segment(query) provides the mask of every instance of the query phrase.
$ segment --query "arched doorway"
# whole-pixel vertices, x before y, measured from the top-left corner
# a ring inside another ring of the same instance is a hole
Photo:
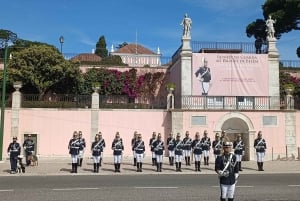
[[[219,132],[223,130],[227,132],[226,133],[228,137],[232,142],[236,140],[237,136],[237,134],[241,134],[242,136],[242,140],[244,141],[245,145],[245,154],[243,158],[243,160],[247,161],[252,159],[253,158],[254,152],[252,148],[252,143],[254,136],[255,131],[253,129],[253,125],[250,119],[246,116],[240,113],[229,113],[225,115],[218,121],[218,122],[216,126],[216,132]]]

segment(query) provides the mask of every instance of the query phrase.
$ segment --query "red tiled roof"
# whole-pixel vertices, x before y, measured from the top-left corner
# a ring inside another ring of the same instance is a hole
[[[154,52],[138,44],[129,44],[117,50],[116,53],[120,53],[133,54],[155,54]]]
[[[97,61],[101,61],[102,59],[101,57],[95,54],[91,53],[84,53],[80,54],[75,56],[76,57],[71,58],[71,60],[86,61],[93,61],[93,62]]]

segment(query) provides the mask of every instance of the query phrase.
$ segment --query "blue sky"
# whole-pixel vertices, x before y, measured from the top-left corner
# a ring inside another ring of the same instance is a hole
[[[180,24],[186,12],[192,20],[192,41],[237,42],[251,42],[255,39],[246,37],[245,30],[247,25],[258,18],[263,18],[262,13],[261,6],[266,0],[153,0],[149,1],[143,0],[57,0],[11,0],[1,2],[0,23],[0,29],[7,29],[17,33],[18,37],[23,39],[48,43],[60,48],[59,37],[62,35],[65,39],[63,46],[63,53],[86,53],[92,52],[100,36],[104,35],[107,43],[108,51],[113,43],[114,47],[124,42],[131,43],[135,43],[136,39],[138,43],[154,51],[159,47],[163,56],[170,56],[177,50],[181,42],[182,28]],[[292,32],[284,34],[277,44],[277,47],[280,53],[280,59],[291,60],[297,60],[296,49],[300,44],[300,36],[299,31],[292,31]]]

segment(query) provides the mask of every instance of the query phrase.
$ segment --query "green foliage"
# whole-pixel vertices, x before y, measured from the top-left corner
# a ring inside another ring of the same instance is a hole
[[[298,57],[300,58],[300,46],[298,47],[296,52]]]
[[[125,66],[129,66],[126,64],[124,64],[120,56],[118,55],[111,55],[109,56],[104,58],[100,61],[100,65],[112,65]]]
[[[101,36],[98,41],[96,45],[96,47],[95,54],[101,57],[102,58],[104,58],[108,56],[108,52],[105,38],[104,36]]]
[[[282,99],[285,95],[285,88],[290,87],[294,89],[294,95],[299,96],[300,96],[300,81],[299,79],[295,77],[290,75],[289,73],[285,72],[280,72],[279,76],[280,86],[280,96]]]

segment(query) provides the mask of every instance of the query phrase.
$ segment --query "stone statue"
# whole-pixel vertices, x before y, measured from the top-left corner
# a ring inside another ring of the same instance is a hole
[[[183,26],[183,36],[186,37],[190,37],[190,34],[192,22],[191,17],[190,19],[186,13],[184,17],[184,18],[181,24],[179,24]]]
[[[273,20],[270,14],[269,17],[266,21],[266,25],[267,27],[266,31],[268,35],[268,38],[273,39],[271,38],[275,38],[275,32],[274,25],[276,22],[276,20]]]

